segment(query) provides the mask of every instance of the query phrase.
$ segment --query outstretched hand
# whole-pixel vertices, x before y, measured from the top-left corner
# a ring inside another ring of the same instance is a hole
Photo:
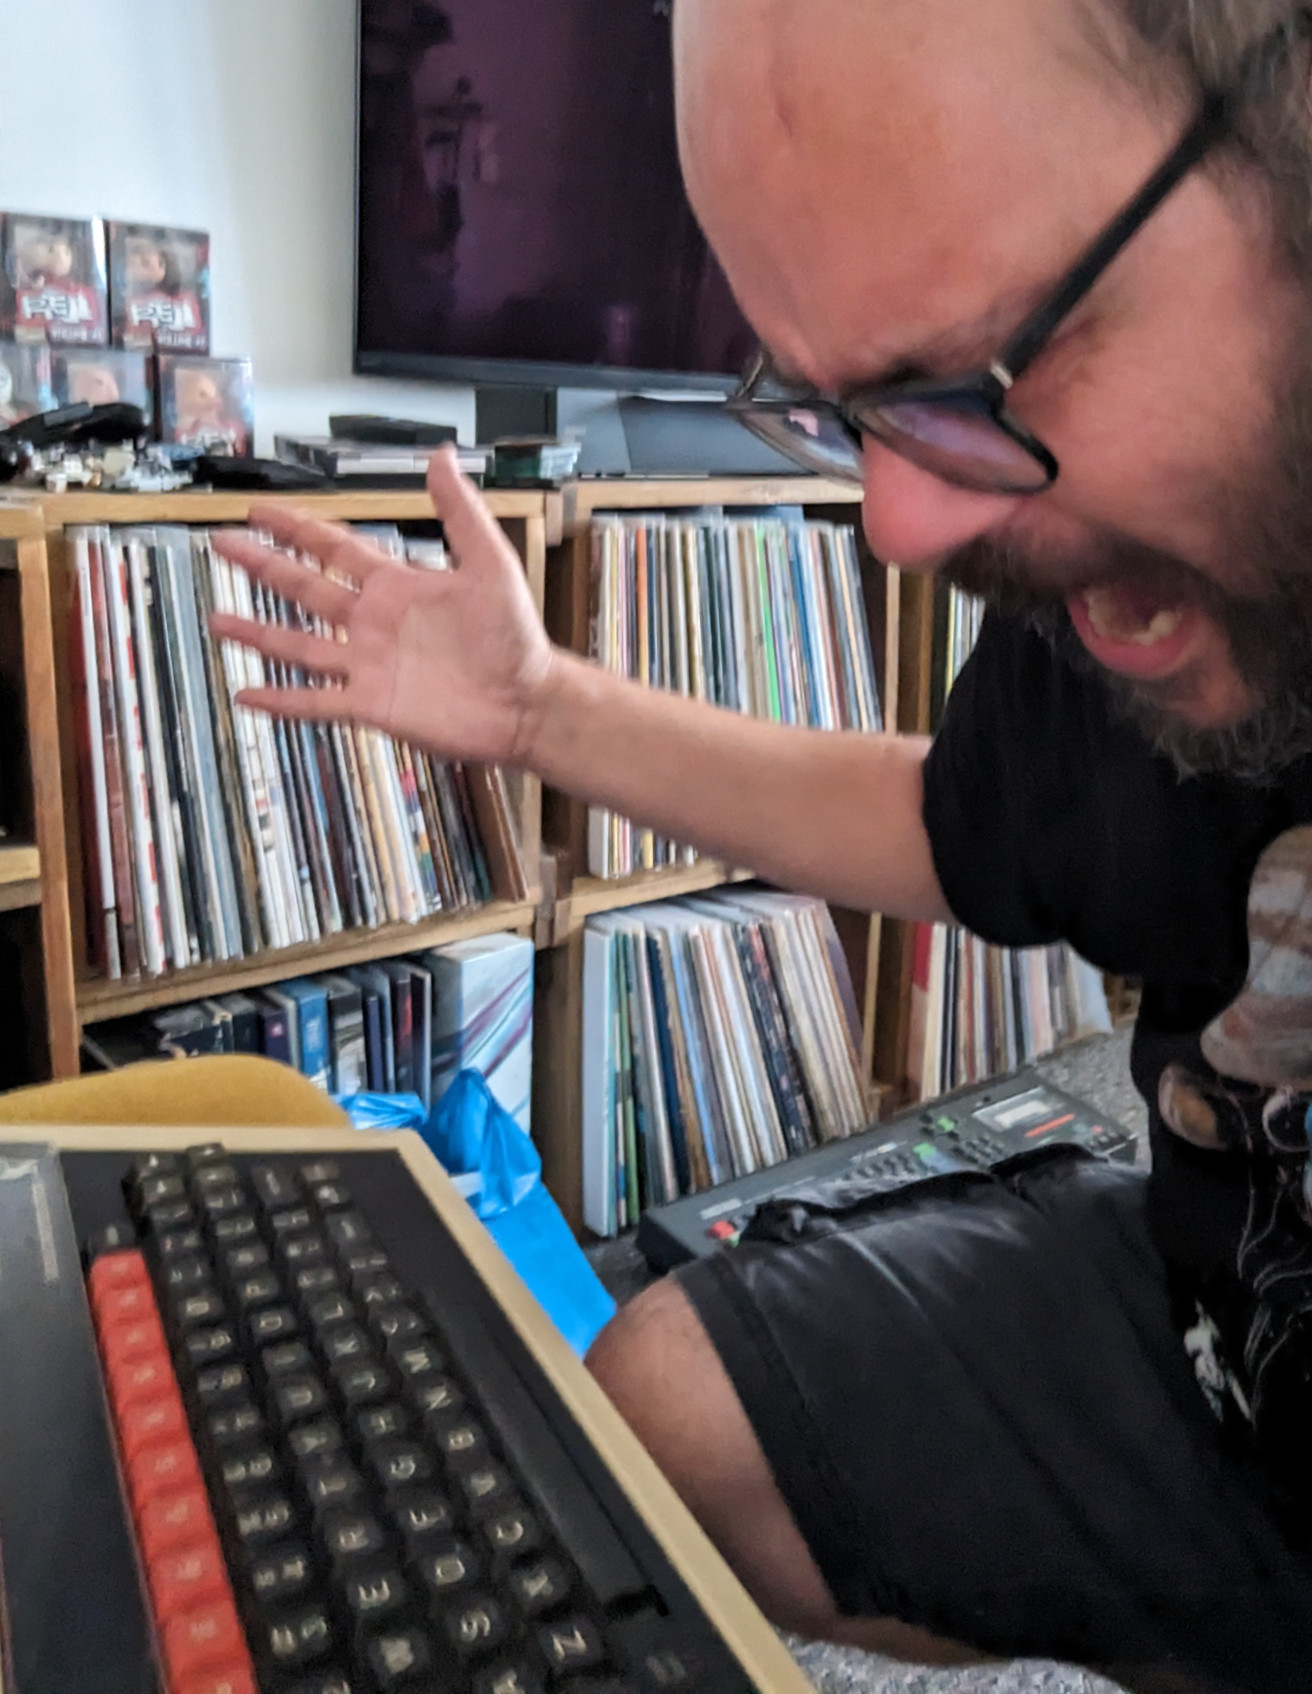
[[[531,597],[519,559],[475,487],[460,473],[454,452],[444,448],[432,460],[427,484],[456,563],[454,570],[430,571],[396,560],[364,536],[285,507],[253,506],[249,523],[272,541],[245,530],[217,533],[216,550],[273,593],[301,608],[305,627],[297,630],[217,613],[210,620],[214,636],[244,644],[273,661],[298,669],[321,685],[246,689],[237,697],[240,705],[286,717],[354,720],[448,758],[518,765],[527,761],[536,716],[554,654]]]

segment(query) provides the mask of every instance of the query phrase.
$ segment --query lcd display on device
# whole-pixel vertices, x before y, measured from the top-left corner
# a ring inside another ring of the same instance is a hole
[[[356,359],[358,370],[483,380],[609,384],[620,372],[728,386],[749,358],[754,341],[688,205],[680,177],[674,127],[668,0],[361,0]]]

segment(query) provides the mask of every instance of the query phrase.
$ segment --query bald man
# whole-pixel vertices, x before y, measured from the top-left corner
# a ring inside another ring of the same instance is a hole
[[[747,1241],[634,1300],[595,1345],[592,1368],[771,1618],[800,1632],[924,1659],[1040,1654],[1111,1670],[1135,1689],[1261,1694],[1312,1687],[1312,1185],[1307,1182],[1312,1010],[1312,725],[1312,59],[1302,11],[1264,0],[679,0],[675,17],[680,146],[695,208],[766,351],[735,403],[745,422],[805,463],[864,480],[864,526],[875,554],[984,593],[992,608],[936,741],[820,734],[767,725],[627,684],[549,645],[511,549],[449,458],[435,463],[431,489],[462,568],[411,573],[344,532],[274,512],[256,514],[280,546],[234,537],[229,557],[347,633],[345,643],[217,618],[216,632],[338,681],[335,689],[252,690],[249,705],[296,716],[350,716],[454,757],[501,760],[787,885],[907,918],[959,921],[999,944],[1070,941],[1098,965],[1145,981],[1133,1065],[1153,1119],[1152,1178],[1059,1153],[985,1180],[840,1201],[793,1242]],[[334,581],[304,570],[294,551],[329,559]]]

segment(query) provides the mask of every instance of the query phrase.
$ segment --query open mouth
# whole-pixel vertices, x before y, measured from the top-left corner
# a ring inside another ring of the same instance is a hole
[[[1205,641],[1209,621],[1201,609],[1125,580],[1090,587],[1067,596],[1066,607],[1079,640],[1101,665],[1124,676],[1142,680],[1161,680],[1184,668]]]

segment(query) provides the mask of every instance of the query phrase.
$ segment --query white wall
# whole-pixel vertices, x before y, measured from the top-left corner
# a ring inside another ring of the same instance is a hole
[[[355,0],[58,0],[0,0],[0,208],[44,213],[101,216],[208,229],[212,235],[213,351],[253,357],[257,391],[257,436],[265,452],[275,431],[325,432],[330,411],[369,411],[454,422],[466,441],[473,436],[473,391],[351,377]]]

